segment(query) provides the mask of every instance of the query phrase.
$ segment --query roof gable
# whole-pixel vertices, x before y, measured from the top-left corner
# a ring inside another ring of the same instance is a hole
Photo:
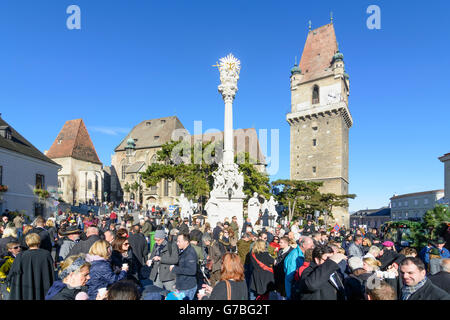
[[[331,68],[331,63],[333,56],[338,49],[333,22],[314,30],[309,31],[303,51],[301,60],[299,65],[303,75],[302,82],[305,82],[316,79],[333,74]]]
[[[69,157],[84,161],[101,164],[94,146],[84,123],[82,119],[78,119],[74,120],[70,120],[66,122],[47,153],[47,156],[52,159]]]

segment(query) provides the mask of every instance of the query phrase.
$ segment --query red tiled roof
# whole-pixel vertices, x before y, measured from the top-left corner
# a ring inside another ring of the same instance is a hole
[[[332,74],[331,63],[333,56],[338,51],[338,46],[335,34],[334,25],[330,23],[314,30],[309,31],[303,51],[301,60],[299,65],[303,76],[302,82],[305,82]]]
[[[102,164],[98,157],[97,153],[92,142],[88,132],[82,119],[78,119],[74,120],[70,120],[66,122],[46,155],[52,159],[70,157],[80,160],[95,163]]]

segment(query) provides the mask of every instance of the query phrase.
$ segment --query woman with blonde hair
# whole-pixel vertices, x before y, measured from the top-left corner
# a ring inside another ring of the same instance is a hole
[[[128,266],[123,266],[121,271],[119,274],[115,274],[110,263],[108,261],[112,253],[111,245],[106,240],[98,240],[90,247],[89,253],[86,257],[86,261],[91,263],[90,274],[90,278],[87,283],[88,289],[88,295],[90,300],[96,300],[100,288],[101,289],[105,289],[110,285],[127,277]]]
[[[367,254],[372,246],[372,243],[370,239],[368,238],[363,238],[362,245],[362,247],[363,255]]]
[[[89,279],[90,267],[90,263],[85,260],[85,256],[84,254],[68,256],[60,265],[59,278],[62,280],[55,281],[45,297],[45,300],[88,300],[87,287],[84,287]]]
[[[254,245],[252,250],[250,252],[250,259],[252,266],[253,271],[252,271],[250,279],[250,300],[267,300],[269,292],[275,289],[275,284],[273,266],[275,260],[268,252],[265,240],[257,240]]]
[[[364,258],[369,257],[375,259],[380,255],[381,249],[379,247],[375,246],[371,246],[369,250],[365,255]]]
[[[244,269],[239,256],[235,253],[227,253],[222,257],[221,275],[220,280],[213,288],[207,285],[203,285],[204,292],[200,291],[197,296],[199,300],[248,300],[248,291],[244,274]]]
[[[373,258],[369,257],[365,257],[364,259],[363,257],[363,268],[366,272],[371,273],[375,272],[379,270],[381,266],[381,262]]]

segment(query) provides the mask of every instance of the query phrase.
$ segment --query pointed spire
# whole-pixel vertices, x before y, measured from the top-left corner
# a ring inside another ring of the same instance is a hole
[[[330,23],[333,23],[333,13],[331,10],[330,15]]]
[[[309,20],[309,31],[313,30],[312,29],[312,22],[313,21]]]
[[[295,56],[295,64],[293,65],[297,66],[297,56]],[[1,114],[0,113],[0,115],[1,115]]]

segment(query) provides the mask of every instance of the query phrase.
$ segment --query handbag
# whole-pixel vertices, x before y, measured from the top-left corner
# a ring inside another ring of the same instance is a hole
[[[228,280],[225,280],[227,289],[227,300],[231,300],[231,286]]]

